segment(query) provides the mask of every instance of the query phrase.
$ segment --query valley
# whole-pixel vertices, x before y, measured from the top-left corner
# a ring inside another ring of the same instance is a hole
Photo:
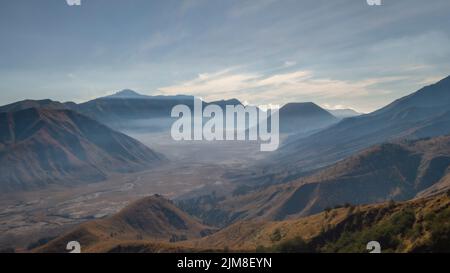
[[[51,238],[58,235],[74,226],[89,220],[101,218],[114,214],[131,202],[150,195],[159,194],[171,199],[186,198],[214,191],[226,194],[232,190],[234,186],[232,180],[225,175],[232,170],[244,168],[250,163],[262,156],[257,143],[218,142],[214,143],[207,142],[195,143],[175,142],[165,133],[128,133],[145,144],[150,143],[158,143],[152,145],[158,152],[162,151],[169,161],[162,165],[135,173],[121,174],[114,174],[103,181],[81,186],[60,186],[54,185],[47,189],[13,193],[0,193],[0,245],[7,247],[13,247],[24,248],[42,238]]]

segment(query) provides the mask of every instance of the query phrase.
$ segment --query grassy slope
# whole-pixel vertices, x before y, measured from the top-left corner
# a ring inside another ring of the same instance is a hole
[[[351,206],[333,209],[322,213],[294,220],[276,221],[270,222],[244,221],[236,223],[220,231],[206,237],[171,243],[168,241],[145,238],[139,241],[131,237],[125,240],[120,238],[104,240],[99,240],[90,246],[86,251],[95,252],[194,252],[227,251],[252,252],[258,251],[281,252],[367,252],[366,245],[370,240],[380,241],[384,252],[450,252],[450,198],[448,193],[439,195],[400,203],[389,202],[375,205]],[[76,238],[72,237],[62,241]],[[84,234],[83,236],[93,236]]]
[[[65,247],[68,242],[73,241],[78,241],[82,246],[83,252],[104,252],[107,250],[115,248],[122,243],[132,245],[127,242],[140,241],[151,241],[149,249],[164,249],[165,243],[199,238],[212,232],[212,229],[202,224],[179,209],[170,201],[158,196],[152,196],[140,200],[130,205],[114,216],[107,218],[84,223],[70,232],[50,242],[44,246],[36,250],[38,252],[65,252]],[[167,251],[174,250],[177,246],[167,245]]]
[[[249,251],[294,252],[367,252],[365,248],[367,243],[374,240],[380,242],[385,252],[433,252],[450,251],[450,199],[448,195],[443,194],[437,196],[400,203],[394,203],[390,202],[376,205],[352,206],[332,210],[300,219],[277,222],[270,222],[260,225],[253,223],[238,223],[209,237],[202,239],[195,244],[198,246],[207,246],[211,244]]]

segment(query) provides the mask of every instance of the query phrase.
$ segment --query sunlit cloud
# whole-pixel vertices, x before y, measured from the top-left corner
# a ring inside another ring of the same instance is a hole
[[[273,103],[282,105],[288,102],[297,101],[316,101],[314,102],[341,100],[351,102],[355,99],[371,95],[378,90],[374,86],[384,83],[403,80],[405,77],[384,77],[370,78],[357,81],[347,81],[336,79],[322,78],[316,77],[312,71],[302,70],[276,74],[268,75],[261,73],[238,72],[232,69],[226,69],[213,73],[204,73],[200,74],[195,78],[175,85],[159,88],[159,92],[166,95],[185,94],[190,94],[201,97],[208,101],[219,100],[225,98],[237,98],[248,103],[255,104],[264,104]],[[335,106],[329,108],[341,109],[345,107],[334,103]],[[380,93],[385,90],[379,90]]]
[[[326,104],[321,104],[320,106],[325,109],[332,110],[342,110],[347,109],[356,110],[351,107],[352,106],[343,105],[337,104],[339,105],[332,105],[325,103]]]

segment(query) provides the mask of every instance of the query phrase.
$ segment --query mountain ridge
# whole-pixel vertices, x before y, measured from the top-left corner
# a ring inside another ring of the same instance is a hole
[[[70,110],[60,110],[37,108],[29,108],[14,112],[0,113],[0,173],[2,190],[28,190],[34,188],[39,188],[56,183],[70,184],[75,181],[88,182],[95,182],[104,180],[109,172],[126,172],[139,170],[164,160],[163,156],[153,151],[139,142],[121,133],[113,131],[108,127],[80,114]]]
[[[330,207],[346,203],[359,204],[366,204],[382,202],[390,200],[405,201],[419,196],[423,197],[450,189],[450,184],[448,180],[450,172],[450,135],[439,137],[380,144],[371,147],[310,175],[285,183],[254,188],[234,195],[224,199],[199,198],[190,200],[180,200],[180,206],[190,213],[199,217],[209,224],[222,226],[242,220],[255,219],[264,220],[280,220],[303,217],[320,212]]]
[[[37,252],[65,252],[65,247],[67,242],[75,240],[80,242],[85,252],[95,251],[99,246],[104,245],[117,244],[118,242],[150,240],[154,242],[162,243],[166,243],[182,241],[204,237],[214,232],[215,229],[202,224],[197,220],[179,209],[170,201],[159,195],[155,195],[140,199],[132,203],[116,214],[110,217],[85,223],[56,239],[50,242],[46,245],[35,250]]]
[[[435,84],[423,88],[401,99],[397,100],[381,109],[371,113],[344,119],[321,130],[312,134],[304,136],[300,134],[292,136],[274,155],[259,164],[259,168],[271,166],[279,171],[264,174],[256,177],[248,177],[247,180],[265,180],[271,176],[298,177],[303,173],[307,173],[330,165],[354,153],[374,145],[399,139],[415,139],[450,134],[450,115],[449,111],[450,107],[450,76]]]

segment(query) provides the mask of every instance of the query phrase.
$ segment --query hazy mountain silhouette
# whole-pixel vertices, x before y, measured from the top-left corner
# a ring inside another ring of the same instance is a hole
[[[112,95],[103,97],[79,104],[70,108],[91,117],[114,128],[121,130],[154,131],[168,131],[175,120],[171,116],[171,112],[174,106],[182,104],[189,107],[193,114],[195,97],[186,95],[166,96],[151,96],[143,95],[131,90],[123,90]],[[237,106],[242,104],[238,99],[230,99],[211,102],[202,101],[203,108],[209,105],[218,105],[224,112],[227,105]]]
[[[171,127],[171,111],[173,107],[180,104],[184,104],[192,107],[194,97],[181,95],[175,96],[148,96],[139,94],[131,90],[123,90],[113,95],[99,98],[83,103],[77,105],[72,109],[108,125],[116,129],[146,129],[143,127],[147,126],[149,130],[165,130]],[[147,121],[154,119],[153,123]]]
[[[342,119],[361,115],[363,114],[359,113],[352,109],[336,109],[332,110],[328,109],[326,110],[336,117]]]
[[[104,98],[115,99],[113,98],[122,99],[148,99],[152,97],[144,95],[138,93],[135,91],[129,89],[125,89],[123,90],[115,93],[115,94],[104,97]]]
[[[50,100],[27,100],[21,101],[0,107],[0,112],[6,112],[22,110],[32,108],[55,109],[66,109],[78,112],[118,130],[145,131],[168,131],[175,120],[171,116],[172,107],[182,104],[189,107],[193,113],[194,103],[195,96],[184,95],[166,96],[161,95],[155,96],[142,95],[132,90],[126,89],[108,96],[102,97],[83,103],[78,104],[71,102],[63,103]],[[202,106],[217,105],[224,111],[227,105],[235,106],[243,104],[239,100],[235,99],[230,99],[211,102],[202,101]]]
[[[57,110],[38,108],[31,108],[14,112],[0,113],[0,187],[2,191],[13,190],[27,190],[41,187],[55,183],[68,184],[103,180],[109,172],[115,171],[120,172],[135,171],[159,162],[163,157],[137,141],[121,133],[116,132],[94,120],[70,110]]]
[[[279,110],[280,124],[280,132],[286,133],[301,132],[306,132],[320,129],[330,125],[337,122],[339,120],[327,111],[315,104],[311,102],[305,103],[289,103],[285,105]]]

